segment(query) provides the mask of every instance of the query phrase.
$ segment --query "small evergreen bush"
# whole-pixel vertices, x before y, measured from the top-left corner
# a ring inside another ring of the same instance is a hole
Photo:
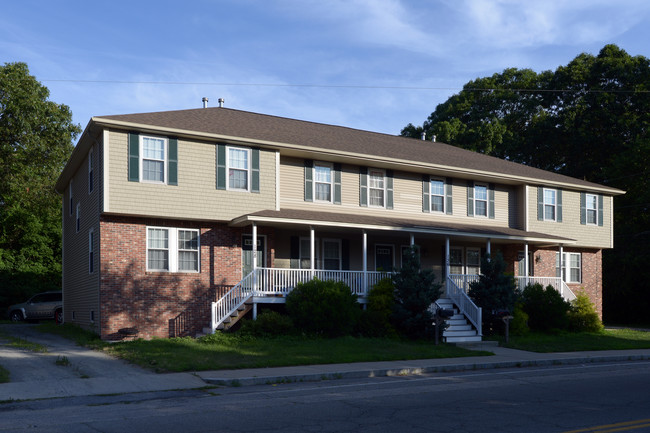
[[[435,282],[435,275],[430,269],[422,270],[420,266],[419,255],[415,247],[404,253],[403,266],[393,278],[395,289],[395,303],[393,308],[392,321],[396,329],[405,336],[413,338],[433,337],[435,330],[433,314],[430,310],[431,305],[438,299],[441,293],[441,285]]]
[[[595,309],[594,305],[589,298],[584,292],[579,292],[574,300],[571,301],[571,308],[568,314],[569,330],[576,332],[599,332],[604,329],[603,325]]]
[[[352,294],[351,290],[344,282],[328,281],[323,281],[316,278],[304,283],[298,283],[295,289],[288,294],[286,300],[286,309],[297,330],[310,334],[320,335],[328,337],[336,337],[351,334],[355,328],[361,311],[358,304],[356,295]]]
[[[524,311],[521,303],[517,302],[514,307],[513,318],[510,322],[510,334],[514,336],[523,336],[528,334],[530,330],[528,326],[528,322],[529,318],[528,314]]]
[[[523,310],[529,315],[528,325],[532,331],[536,331],[547,332],[568,329],[568,312],[571,307],[570,303],[564,300],[560,293],[553,286],[549,285],[545,289],[539,282],[525,287],[522,294],[522,302]]]
[[[243,334],[260,337],[264,337],[293,334],[295,331],[292,320],[289,316],[281,314],[275,311],[266,311],[260,314],[259,314],[256,320],[247,320],[243,321],[240,331]]]

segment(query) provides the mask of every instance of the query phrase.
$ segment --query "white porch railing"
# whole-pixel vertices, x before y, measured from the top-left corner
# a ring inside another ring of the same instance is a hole
[[[521,291],[529,284],[539,283],[544,287],[551,285],[562,295],[565,300],[570,301],[576,298],[576,296],[562,279],[558,277],[548,277],[531,276],[527,277],[515,277],[517,289]],[[480,276],[479,275],[457,274],[450,274],[449,279],[454,282],[455,285],[467,293],[469,290],[471,283],[479,280]]]
[[[249,274],[236,285],[222,296],[217,302],[213,302],[211,308],[211,328],[213,333],[223,322],[251,297],[277,296],[278,295],[285,296],[294,289],[297,283],[309,281],[313,279],[342,281],[351,288],[352,293],[360,297],[367,296],[369,289],[382,279],[391,275],[391,273],[371,271],[366,272],[360,271],[345,271],[321,270],[272,268],[258,268]]]
[[[447,279],[447,285],[446,289],[447,295],[454,303],[471,323],[473,324],[477,331],[477,335],[482,336],[482,309],[476,306],[468,296],[465,289],[457,285],[451,276]]]

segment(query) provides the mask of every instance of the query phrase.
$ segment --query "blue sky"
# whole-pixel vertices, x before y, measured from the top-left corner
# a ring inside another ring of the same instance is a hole
[[[226,107],[394,134],[410,122],[419,126],[436,107],[472,79],[491,75],[509,67],[530,68],[538,72],[563,66],[582,52],[596,54],[605,44],[614,43],[632,55],[650,56],[650,3],[646,0],[521,0],[449,0],[427,1],[371,0],[295,0],[79,1],[2,0],[0,19],[0,63],[26,61],[32,74],[51,90],[51,100],[71,106],[75,122],[85,127],[91,116],[193,108],[201,108],[201,97],[207,96],[212,107],[223,96]]]

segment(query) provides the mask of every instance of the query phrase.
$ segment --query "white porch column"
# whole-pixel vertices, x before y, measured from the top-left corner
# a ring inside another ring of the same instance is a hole
[[[449,236],[446,236],[445,241],[445,270],[446,282],[449,277],[450,273],[450,240]],[[445,288],[447,285],[445,281],[445,283]]]
[[[368,292],[368,287],[367,264],[367,233],[364,229],[362,232],[362,251],[363,257],[362,255],[363,275],[363,284],[366,295]]]
[[[559,276],[562,281],[563,279],[563,269],[564,265],[563,260],[563,246],[561,243],[559,246]],[[561,284],[560,285],[563,289],[563,285]]]
[[[486,249],[486,253],[491,256],[491,240],[489,237],[487,240]],[[491,260],[491,257],[490,258]]]
[[[257,285],[257,226],[253,221],[252,226],[252,258],[253,262],[252,266],[253,272],[253,293],[255,294],[258,288]],[[257,304],[253,301],[253,320],[256,320],[257,316]]]
[[[524,248],[524,263],[525,271],[524,269],[525,281],[525,285],[524,287],[528,285],[529,281],[529,257],[528,259],[529,251],[529,247],[528,243],[525,243]]]
[[[410,236],[410,245],[412,248],[415,244],[414,239],[414,234],[411,233]]]
[[[315,231],[313,227],[310,227],[310,266],[312,277],[313,279],[315,267]]]

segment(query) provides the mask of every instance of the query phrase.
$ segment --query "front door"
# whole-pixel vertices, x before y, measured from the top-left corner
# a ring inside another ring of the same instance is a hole
[[[253,262],[252,239],[252,235],[242,235],[242,279],[253,270]],[[257,267],[265,267],[266,240],[265,236],[257,236]]]
[[[394,249],[393,245],[376,245],[375,250],[375,270],[378,271],[388,272],[392,272],[394,263]]]

